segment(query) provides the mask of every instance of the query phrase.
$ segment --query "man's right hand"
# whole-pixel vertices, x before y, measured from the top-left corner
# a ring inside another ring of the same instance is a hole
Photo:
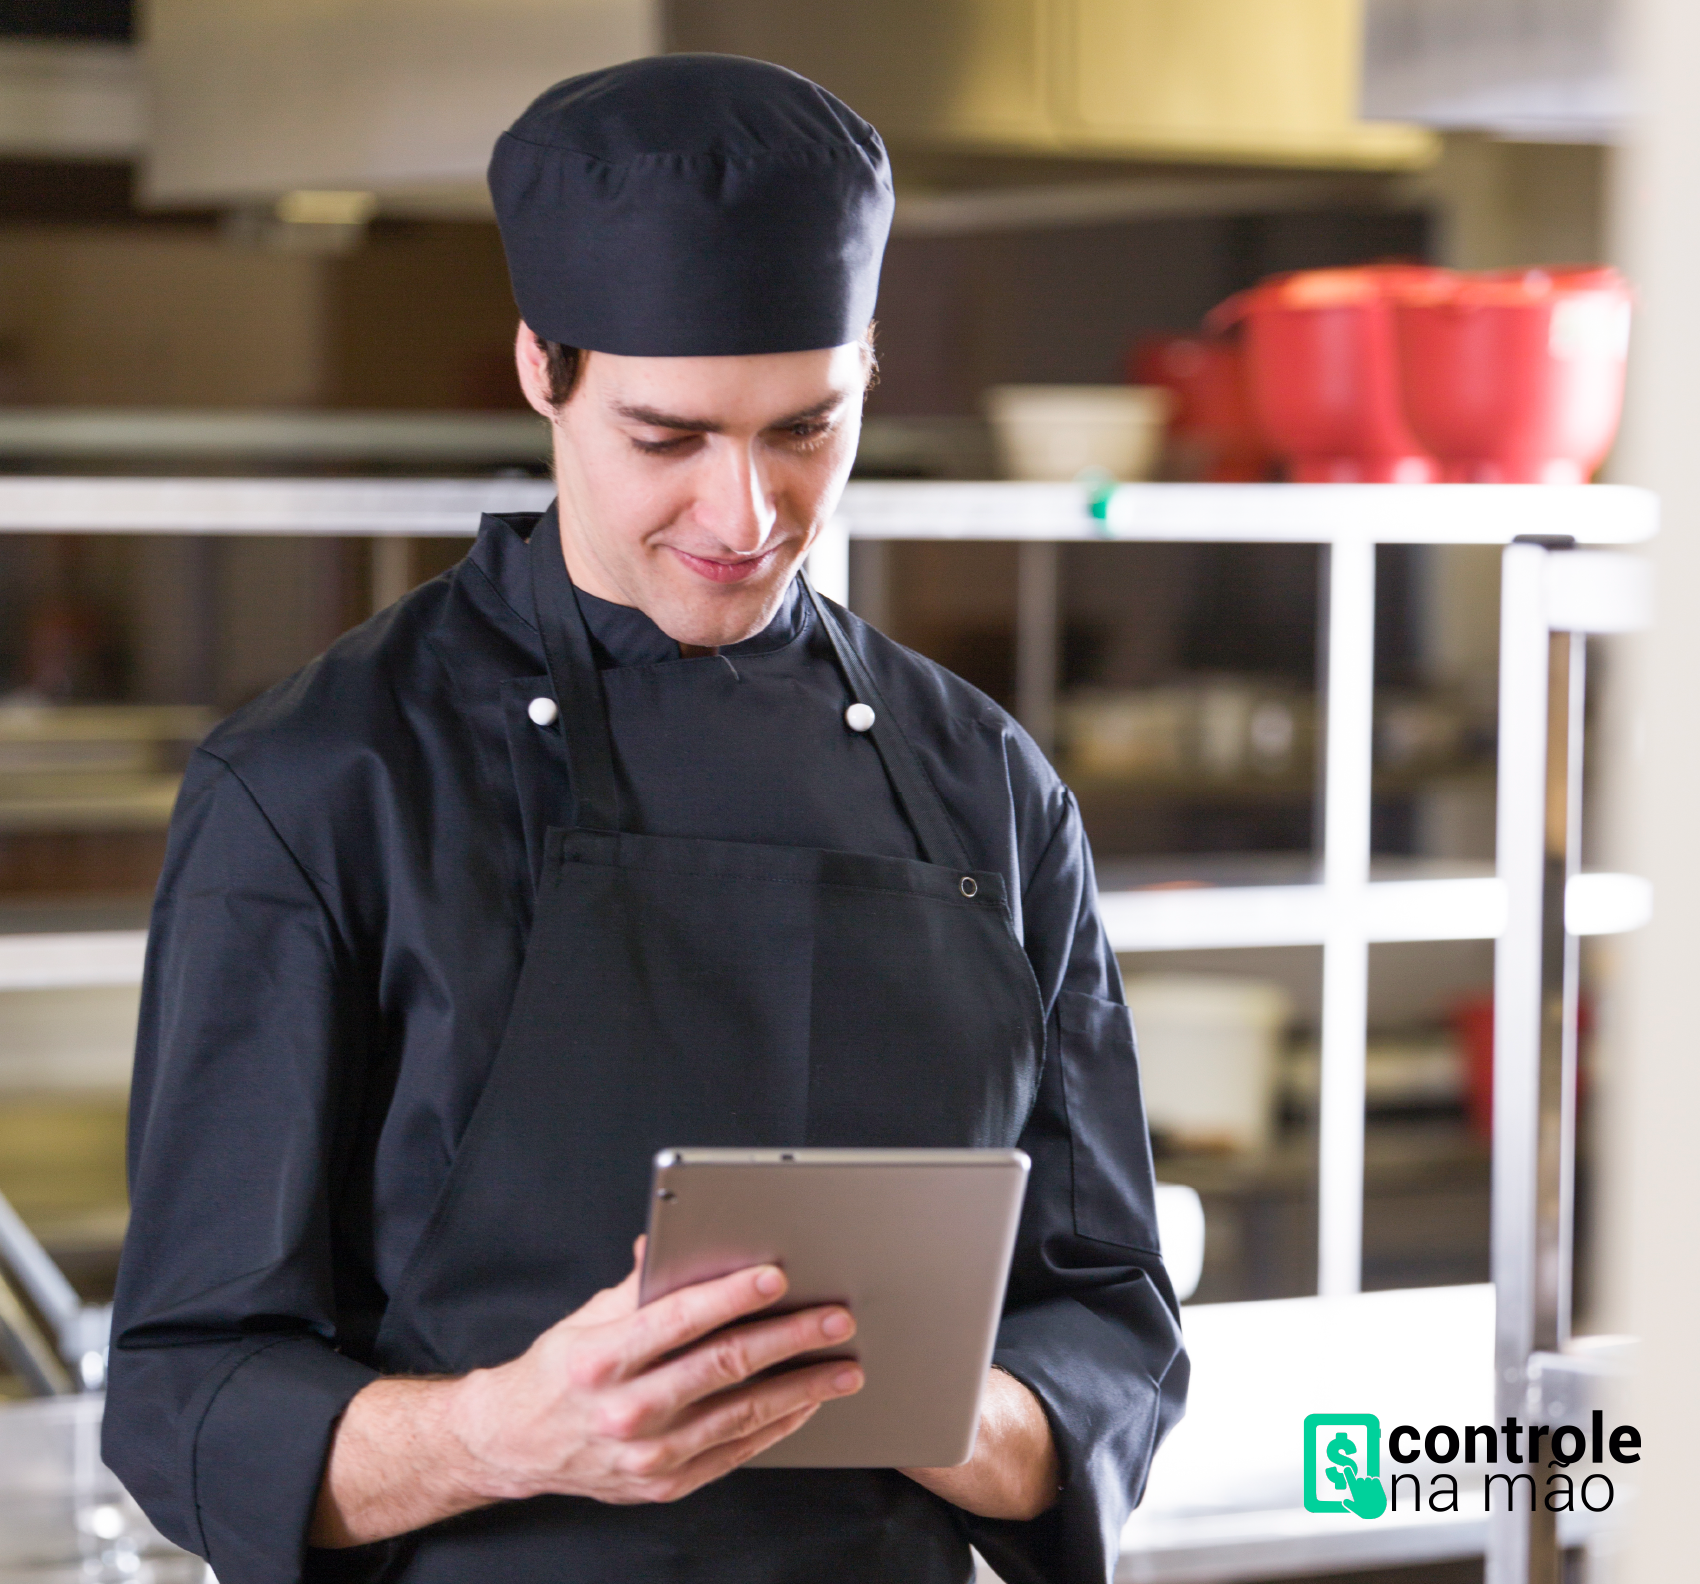
[[[526,1353],[506,1364],[449,1380],[383,1379],[357,1393],[337,1428],[312,1527],[311,1543],[331,1547],[370,1543],[497,1501],[564,1493],[616,1504],[673,1501],[726,1474],[801,1426],[823,1402],[861,1389],[861,1369],[845,1361],[815,1363],[759,1380],[751,1377],[811,1350],[842,1345],[855,1333],[847,1310],[834,1306],[734,1324],[774,1304],[785,1292],[785,1274],[775,1266],[759,1266],[683,1289],[640,1308],[636,1300],[641,1243],[632,1273],[538,1337]]]

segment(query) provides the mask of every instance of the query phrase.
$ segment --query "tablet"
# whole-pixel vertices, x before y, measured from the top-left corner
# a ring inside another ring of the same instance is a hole
[[[843,1302],[856,1317],[857,1333],[846,1345],[804,1355],[798,1362],[845,1356],[861,1363],[866,1381],[858,1395],[825,1403],[803,1427],[750,1462],[749,1467],[942,1467],[964,1463],[972,1452],[1029,1166],[1022,1150],[676,1149],[657,1155],[639,1302],[758,1263],[778,1263],[789,1277],[789,1290],[776,1311]]]

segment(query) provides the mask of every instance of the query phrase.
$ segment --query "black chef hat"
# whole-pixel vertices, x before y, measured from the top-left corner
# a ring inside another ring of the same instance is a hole
[[[880,263],[894,207],[889,162],[877,131],[831,94],[786,68],[733,55],[681,54],[646,58],[569,79],[545,91],[498,141],[488,172],[516,301],[526,324],[543,338],[570,346],[633,356],[685,356],[783,352],[837,346],[860,338],[873,315]]]

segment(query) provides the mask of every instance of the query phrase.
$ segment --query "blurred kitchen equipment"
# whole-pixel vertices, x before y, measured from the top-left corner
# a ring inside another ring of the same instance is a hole
[[[0,1299],[0,1347],[34,1393],[47,1396],[69,1392],[77,1386],[90,1391],[104,1386],[111,1319],[111,1305],[85,1305],[4,1195],[0,1193],[0,1282],[7,1295]],[[46,1336],[33,1317],[14,1302],[18,1290],[27,1295],[36,1312],[54,1331],[51,1339]]]
[[[1206,777],[1216,780],[1236,780],[1247,769],[1251,739],[1251,722],[1256,709],[1256,695],[1252,686],[1235,678],[1220,678],[1206,683],[1196,693],[1195,740],[1198,766]]]
[[[40,829],[164,829],[188,755],[214,723],[214,713],[196,706],[104,705],[53,705],[16,695],[0,701],[0,832],[17,833]]]
[[[1090,473],[1125,481],[1148,478],[1159,460],[1164,425],[1173,399],[1167,390],[1151,386],[1035,385],[1012,384],[990,387],[984,394],[984,407],[994,430],[1003,472],[1012,479],[1036,481],[1068,481]]]
[[[1191,703],[1187,690],[1179,686],[1131,690],[1078,690],[1058,705],[1059,749],[1070,774],[1115,779],[1163,779],[1181,776],[1187,768]]]
[[[1493,1132],[1494,1048],[1494,1001],[1489,991],[1459,999],[1450,1009],[1449,1022],[1455,1038],[1463,1052],[1465,1068],[1465,1113],[1471,1132],[1484,1141],[1491,1141]],[[1589,1034],[1593,1020],[1591,1001],[1586,995],[1578,998],[1576,1017],[1579,1037]],[[1585,1088],[1585,1067],[1578,1061],[1575,1078],[1578,1105]]]
[[[1470,747],[1470,719],[1462,701],[1443,692],[1386,689],[1378,691],[1375,710],[1375,761],[1379,767],[1395,771],[1410,771],[1457,764],[1467,758]]]
[[[1207,317],[1207,327],[1222,335],[1237,329],[1243,339],[1252,412],[1265,442],[1286,461],[1290,478],[1298,482],[1431,482],[1437,469],[1413,435],[1401,411],[1391,293],[1400,285],[1442,273],[1422,266],[1384,265],[1301,272],[1272,278],[1223,302]]]
[[[1256,427],[1251,408],[1242,343],[1236,339],[1170,335],[1145,338],[1134,347],[1127,366],[1133,384],[1166,388],[1173,398],[1168,428],[1167,471],[1175,478],[1213,482],[1255,482],[1269,477],[1273,460]]]
[[[1454,1110],[1466,1101],[1466,1057],[1457,1038],[1448,1031],[1422,1029],[1370,1038],[1366,1050],[1365,1087],[1366,1107],[1379,1113]],[[1316,1112],[1320,1088],[1320,1051],[1314,1043],[1288,1052],[1282,1067],[1281,1084],[1283,1103],[1291,1110],[1312,1117]]]
[[[99,1457],[103,1395],[91,1394],[0,1406],[0,1576],[17,1584],[40,1584],[75,1579],[85,1584],[138,1584],[201,1584],[212,1577],[203,1562],[183,1553],[162,1538]]]
[[[1155,1187],[1155,1207],[1161,1251],[1177,1299],[1184,1301],[1193,1295],[1202,1274],[1206,1232],[1205,1212],[1198,1192],[1191,1186],[1157,1183]]]
[[[1460,1000],[1451,1009],[1450,1020],[1455,1036],[1464,1054],[1466,1115],[1471,1132],[1483,1141],[1492,1141],[1493,1096],[1494,1004],[1491,993],[1484,992]]]
[[[1403,407],[1413,433],[1442,461],[1444,479],[1457,482],[1565,484],[1585,482],[1604,459],[1615,437],[1622,407],[1631,314],[1631,292],[1621,275],[1606,267],[1451,275],[1435,272],[1394,282],[1393,293]]]
[[[1207,974],[1172,973],[1128,976],[1124,984],[1137,1035],[1148,1120],[1153,1130],[1181,1148],[1256,1150],[1269,1145],[1273,1131],[1281,1046],[1293,1009],[1289,995],[1279,985],[1262,980]]]
[[[1141,689],[1078,689],[1058,705],[1059,755],[1068,775],[1130,781],[1201,779],[1219,782],[1288,775],[1309,767],[1314,743],[1314,700],[1276,679],[1227,674],[1197,678],[1189,682]]]

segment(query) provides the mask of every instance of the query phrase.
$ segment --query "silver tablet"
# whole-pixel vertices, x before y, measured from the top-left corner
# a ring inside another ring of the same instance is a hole
[[[840,1301],[854,1313],[858,1331],[848,1344],[805,1357],[855,1357],[864,1368],[865,1387],[853,1397],[826,1402],[802,1428],[752,1461],[751,1467],[939,1467],[960,1464],[971,1455],[1030,1162],[1022,1150],[681,1149],[661,1152],[656,1161],[640,1302],[758,1263],[776,1262],[790,1278],[784,1310]]]

